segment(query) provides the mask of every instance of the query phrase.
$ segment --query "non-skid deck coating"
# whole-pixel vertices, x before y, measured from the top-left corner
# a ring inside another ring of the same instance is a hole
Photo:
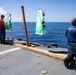
[[[60,61],[56,59],[52,58],[46,56],[31,52],[26,50],[20,49],[12,51],[5,53],[1,54],[0,57],[0,75],[76,75],[76,71],[73,69],[67,69],[64,65],[63,61]],[[38,47],[39,48],[55,52],[57,53],[57,51],[61,53],[64,52],[65,54],[67,53],[67,49],[59,48],[52,48]],[[12,49],[16,49],[17,48],[11,45],[1,45],[0,43],[0,52],[8,51]],[[48,73],[46,74],[41,74],[41,71],[44,70],[48,71]]]

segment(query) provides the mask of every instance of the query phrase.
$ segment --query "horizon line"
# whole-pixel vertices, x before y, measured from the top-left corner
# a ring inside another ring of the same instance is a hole
[[[14,22],[20,22],[18,21],[11,21]],[[30,22],[35,22],[33,21],[27,21]],[[62,22],[66,22],[64,21],[62,21]],[[21,20],[21,22],[22,22],[22,21]],[[48,20],[48,22],[49,22],[49,21]],[[56,21],[55,20],[55,22],[56,22]],[[58,22],[59,22],[59,21],[58,20]],[[45,21],[45,23],[46,23],[46,22]],[[61,21],[60,21],[60,22],[61,22]]]

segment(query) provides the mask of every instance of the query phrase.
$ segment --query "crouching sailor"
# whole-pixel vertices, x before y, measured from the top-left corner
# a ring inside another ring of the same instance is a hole
[[[76,55],[76,18],[73,18],[71,22],[72,23],[72,27],[68,28],[66,31],[66,35],[68,42],[68,54],[66,58],[64,59],[64,63],[67,68],[71,67],[70,66],[70,64],[73,60],[73,59]]]

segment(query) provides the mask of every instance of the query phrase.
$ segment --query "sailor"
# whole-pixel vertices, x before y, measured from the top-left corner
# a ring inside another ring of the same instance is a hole
[[[66,35],[68,42],[68,54],[66,58],[64,59],[64,63],[67,68],[71,67],[70,66],[70,62],[73,61],[74,56],[76,56],[76,18],[73,18],[71,22],[72,24],[72,26],[66,30]]]
[[[6,27],[4,21],[4,17],[6,16],[2,15],[1,14],[0,23],[0,43],[3,44],[5,43],[5,38],[6,32],[5,31]]]

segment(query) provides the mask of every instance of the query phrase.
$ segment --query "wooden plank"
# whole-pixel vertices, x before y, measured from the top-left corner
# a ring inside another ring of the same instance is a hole
[[[34,52],[39,53],[43,55],[55,58],[61,60],[65,60],[63,59],[67,56],[64,54],[58,54],[50,52],[46,51],[48,50],[39,49],[34,47],[30,47],[25,45],[19,44],[14,44],[14,46],[22,48],[22,49]]]

